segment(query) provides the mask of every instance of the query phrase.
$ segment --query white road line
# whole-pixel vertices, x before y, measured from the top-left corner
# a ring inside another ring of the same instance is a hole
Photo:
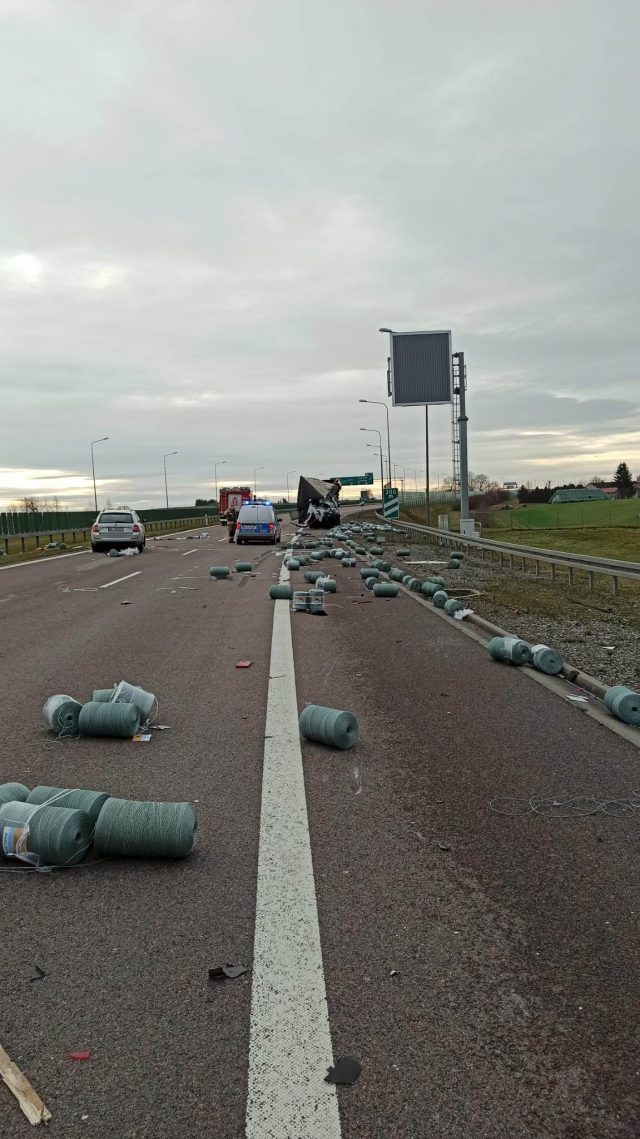
[[[92,552],[87,550],[61,555],[46,555],[42,558],[31,561],[15,563],[10,565],[0,567],[0,570],[9,570],[32,565],[41,565],[55,560],[59,560],[63,558],[75,557]]]
[[[335,1088],[323,1081],[332,1062],[332,1049],[322,959],[299,732],[289,602],[275,601],[265,737],[252,986],[246,1139],[340,1139],[341,1131]],[[282,566],[281,583],[289,580],[288,570]]]
[[[142,571],[135,571],[135,572],[115,580],[111,581],[100,586],[101,589],[108,588],[123,581],[127,580],[135,576],[139,575]]]
[[[194,547],[194,548],[185,552],[180,555],[182,556],[188,556],[196,552],[197,552],[197,547]]]
[[[228,541],[228,538],[226,537],[224,537],[220,539],[219,538],[218,542],[221,543],[225,541]]]

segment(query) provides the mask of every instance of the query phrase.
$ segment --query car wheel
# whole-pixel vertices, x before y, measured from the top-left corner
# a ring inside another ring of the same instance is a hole
[[[102,547],[98,545],[92,545],[91,549],[93,553],[101,553],[102,551]]]

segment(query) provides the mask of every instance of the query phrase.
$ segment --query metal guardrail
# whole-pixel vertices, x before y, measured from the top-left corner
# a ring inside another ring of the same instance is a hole
[[[555,580],[557,568],[567,569],[569,584],[573,584],[576,570],[587,573],[589,589],[594,589],[595,574],[608,577],[612,580],[613,594],[618,596],[620,579],[640,582],[640,563],[595,557],[567,552],[500,542],[490,539],[463,537],[455,533],[424,525],[394,521],[390,525],[405,532],[410,531],[420,532],[435,540],[438,545],[454,548],[461,548],[481,553],[483,561],[488,554],[490,560],[496,554],[501,564],[506,556],[513,567],[514,560],[520,559],[524,570],[525,562],[534,562],[536,577],[540,572],[540,564],[550,565],[552,580]]]

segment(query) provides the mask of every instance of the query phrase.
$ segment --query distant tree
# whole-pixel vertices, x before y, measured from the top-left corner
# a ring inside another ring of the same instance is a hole
[[[547,503],[550,499],[553,492],[549,486],[541,487],[523,486],[518,490],[518,498],[521,504],[540,503]]]
[[[205,499],[199,498],[195,500],[195,506],[198,507],[204,506],[217,505],[217,501],[215,498]]]
[[[589,485],[595,486],[597,487],[606,485],[604,480],[598,475],[594,475],[589,481]]]
[[[634,496],[635,490],[635,486],[627,464],[623,461],[617,466],[613,481],[616,487],[617,495],[617,499],[626,499]]]
[[[21,500],[20,509],[26,513],[38,513],[39,507],[36,498],[32,496],[26,496]]]
[[[473,491],[477,491],[481,492],[487,489],[490,481],[487,475],[483,473],[477,473],[469,472],[469,489]]]

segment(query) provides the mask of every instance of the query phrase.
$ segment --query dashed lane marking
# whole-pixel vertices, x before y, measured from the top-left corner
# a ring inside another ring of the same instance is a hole
[[[333,1060],[315,890],[300,741],[289,605],[288,601],[275,601],[266,720],[253,964],[246,1139],[340,1139],[341,1131],[335,1087],[323,1081]],[[283,565],[279,581],[289,580],[289,572]]]
[[[108,588],[123,581],[127,580],[135,576],[137,576],[143,571],[134,571],[134,572],[125,576],[103,584],[99,588],[103,589]]]

